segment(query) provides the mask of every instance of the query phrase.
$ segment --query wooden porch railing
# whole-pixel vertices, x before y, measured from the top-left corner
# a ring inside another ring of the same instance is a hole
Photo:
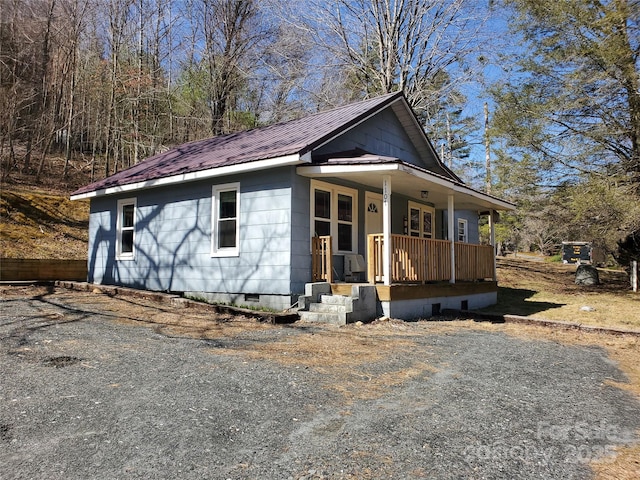
[[[315,282],[323,281],[333,283],[332,247],[332,240],[330,236],[312,237],[312,281]]]
[[[402,235],[391,235],[392,244],[391,253],[391,283],[411,282],[416,283],[425,283],[431,281],[448,281],[451,277],[451,265],[450,242],[446,240],[427,239]],[[456,280],[469,281],[494,277],[493,248],[489,246],[460,243],[455,243],[456,269]],[[368,237],[368,282],[373,283],[382,281],[383,271],[383,234],[373,234]]]
[[[456,280],[471,281],[481,279],[494,279],[495,275],[494,266],[494,248],[490,245],[479,245],[455,242],[455,249]]]

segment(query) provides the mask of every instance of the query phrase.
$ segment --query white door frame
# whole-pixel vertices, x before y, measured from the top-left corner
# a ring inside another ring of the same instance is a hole
[[[365,191],[364,206],[365,223],[364,234],[365,238],[364,245],[364,251],[363,256],[367,265],[367,271],[368,269],[368,235],[372,233],[383,233],[384,226],[383,219],[383,194],[369,191]],[[379,208],[377,214],[380,218],[376,223],[380,226],[379,231],[372,231],[371,221],[369,219],[370,216],[368,211],[371,200],[375,200]],[[384,277],[380,276],[376,281],[382,281]]]

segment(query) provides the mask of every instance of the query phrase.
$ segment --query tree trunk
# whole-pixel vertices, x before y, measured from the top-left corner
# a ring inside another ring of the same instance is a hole
[[[484,104],[484,126],[485,148],[485,158],[486,192],[491,195],[492,184],[491,169],[490,147],[489,128],[489,111],[488,104],[486,101]]]

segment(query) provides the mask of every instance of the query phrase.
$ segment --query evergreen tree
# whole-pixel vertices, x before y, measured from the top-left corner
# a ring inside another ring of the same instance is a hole
[[[590,0],[504,0],[500,3],[511,13],[510,28],[514,43],[520,45],[509,59],[516,67],[508,76],[494,86],[492,92],[497,106],[493,126],[494,135],[501,137],[512,167],[517,170],[518,159],[533,164],[540,174],[539,183],[548,188],[562,186],[555,195],[548,195],[545,200],[554,202],[558,210],[572,215],[551,215],[547,221],[567,224],[563,234],[601,242],[609,250],[614,249],[616,242],[640,228],[640,215],[634,206],[640,203],[640,2],[633,0],[594,1]],[[530,217],[543,208],[539,205],[522,206]]]

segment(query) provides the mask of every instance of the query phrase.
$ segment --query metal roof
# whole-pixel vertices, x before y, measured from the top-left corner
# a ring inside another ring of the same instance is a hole
[[[194,173],[293,155],[303,155],[378,112],[399,99],[404,99],[406,110],[410,111],[402,92],[396,92],[314,114],[295,120],[254,129],[187,143],[146,159],[132,167],[78,189],[70,196],[79,198],[98,191],[106,192],[117,191],[119,187],[158,184],[157,180],[169,177],[184,178]]]

